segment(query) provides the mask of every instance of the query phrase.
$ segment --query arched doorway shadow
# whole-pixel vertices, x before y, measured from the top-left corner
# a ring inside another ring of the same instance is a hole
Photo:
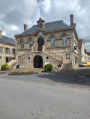
[[[42,47],[44,44],[44,39],[45,38],[41,37],[38,39],[38,51],[42,51]]]
[[[43,58],[41,56],[37,55],[38,56],[35,56],[33,61],[34,67],[35,68],[43,68]]]

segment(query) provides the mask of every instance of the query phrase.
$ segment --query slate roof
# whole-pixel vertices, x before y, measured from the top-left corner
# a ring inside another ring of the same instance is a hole
[[[2,35],[2,37],[0,37],[0,42],[3,43],[10,44],[11,45],[15,45],[15,40],[12,38],[7,37]]]
[[[48,31],[59,30],[72,29],[73,27],[68,25],[61,20],[62,21],[57,21],[53,22],[45,23],[45,29]],[[33,25],[31,28],[24,32],[20,34],[17,35],[23,35],[35,33],[37,30],[38,25],[37,27],[37,25]]]

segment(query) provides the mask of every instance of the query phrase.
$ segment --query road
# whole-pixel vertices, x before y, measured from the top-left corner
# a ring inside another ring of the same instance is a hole
[[[25,80],[15,80],[15,76],[13,80],[13,76],[11,81],[8,76],[8,78],[7,79],[2,76],[0,78],[0,119],[90,119],[90,88],[80,87],[73,87],[69,85],[63,85],[59,83],[59,85],[52,83],[54,84],[49,83],[24,81]]]

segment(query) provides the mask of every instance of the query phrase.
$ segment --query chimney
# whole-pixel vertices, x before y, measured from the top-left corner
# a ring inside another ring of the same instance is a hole
[[[2,30],[0,30],[0,39],[2,36]]]
[[[73,26],[73,17],[74,17],[72,13],[70,16],[70,25]]]
[[[76,23],[73,23],[74,29],[76,28]]]
[[[27,25],[25,23],[24,25],[24,31],[28,30],[27,29]]]

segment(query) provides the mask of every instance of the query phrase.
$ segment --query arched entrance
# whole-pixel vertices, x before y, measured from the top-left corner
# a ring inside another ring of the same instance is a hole
[[[44,39],[45,38],[41,37],[38,39],[38,51],[42,51],[42,47],[44,44]]]
[[[42,68],[43,66],[43,58],[40,56],[38,55],[34,57],[34,68]]]

